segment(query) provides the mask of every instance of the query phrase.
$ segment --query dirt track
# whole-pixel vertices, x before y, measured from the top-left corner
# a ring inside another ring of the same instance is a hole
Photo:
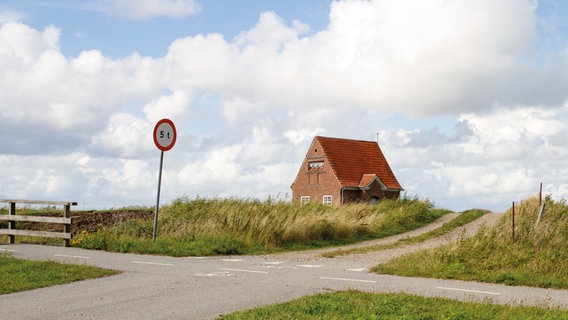
[[[410,253],[422,250],[434,248],[456,241],[461,237],[472,237],[482,226],[492,226],[503,214],[489,213],[476,220],[464,226],[457,228],[449,233],[420,243],[396,248],[370,252],[362,254],[354,254],[336,257],[336,259],[341,259],[359,262],[366,264],[370,267],[379,264],[384,263],[394,258]],[[417,236],[428,232],[439,227],[457,217],[459,214],[447,214],[433,223],[418,229],[405,233],[385,238],[363,242],[352,245],[340,247],[343,249],[347,249],[371,246],[376,245],[384,245],[391,244],[399,240],[404,238]],[[278,255],[279,257],[296,261],[309,261],[325,259],[321,257],[322,253],[333,251],[338,249],[338,247],[300,252],[291,252]]]

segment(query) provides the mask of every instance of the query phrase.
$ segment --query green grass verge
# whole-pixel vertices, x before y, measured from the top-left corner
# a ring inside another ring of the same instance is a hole
[[[486,303],[468,303],[439,298],[429,298],[405,294],[379,294],[365,293],[351,290],[326,294],[320,294],[304,297],[290,302],[219,316],[218,320],[259,319],[459,319],[466,320],[531,319],[568,319],[568,311],[532,307],[495,305]]]
[[[315,248],[352,243],[359,241],[388,236],[414,229],[432,222],[449,211],[435,209],[431,203],[423,200],[404,198],[397,200],[386,200],[375,206],[363,204],[351,204],[340,207],[312,204],[304,205],[280,201],[268,201],[229,199],[199,199],[191,200],[182,198],[161,209],[159,214],[158,235],[156,242],[152,241],[153,220],[132,220],[94,233],[82,232],[72,240],[72,245],[89,249],[179,256],[241,254],[254,254]]]
[[[479,218],[489,211],[486,210],[474,209],[473,210],[469,210],[462,213],[457,217],[451,221],[444,224],[438,228],[421,235],[401,239],[391,244],[375,245],[363,247],[344,250],[343,248],[322,254],[323,257],[331,258],[353,254],[364,253],[375,251],[385,250],[418,243],[441,236],[457,228],[467,224]]]
[[[483,229],[472,238],[463,239],[453,244],[436,249],[411,254],[392,260],[385,264],[376,266],[372,269],[374,272],[404,276],[441,278],[498,283],[510,285],[568,289],[568,218],[568,206],[565,200],[554,202],[547,197],[545,213],[540,223],[536,224],[537,216],[540,208],[537,199],[528,199],[516,207],[515,222],[515,240],[512,239],[511,220],[511,211],[506,212],[493,227]]]
[[[107,276],[118,274],[120,272],[85,265],[81,265],[53,262],[55,261],[35,261],[18,259],[6,254],[0,254],[0,294],[5,294],[72,282],[82,280]]]

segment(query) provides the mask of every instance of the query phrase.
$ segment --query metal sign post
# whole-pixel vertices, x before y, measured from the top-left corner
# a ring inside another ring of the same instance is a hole
[[[160,160],[158,182],[157,197],[155,211],[153,233],[153,241],[155,241],[157,234],[158,220],[158,216],[160,197],[161,184],[164,152],[170,150],[174,145],[176,141],[177,135],[176,131],[175,126],[171,120],[167,119],[162,119],[156,124],[154,128],[153,135],[154,142],[156,146],[160,151]]]

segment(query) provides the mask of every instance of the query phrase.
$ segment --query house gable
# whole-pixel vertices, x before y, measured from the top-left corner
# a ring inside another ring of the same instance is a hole
[[[313,139],[302,164],[291,187],[293,194],[293,200],[297,201],[306,200],[309,196],[309,202],[323,203],[324,196],[331,196],[333,204],[339,204],[340,196],[339,191],[341,187],[340,183],[335,174],[329,161],[328,160],[320,143],[317,139]]]

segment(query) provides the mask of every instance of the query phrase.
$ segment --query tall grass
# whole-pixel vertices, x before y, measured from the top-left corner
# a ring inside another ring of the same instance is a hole
[[[565,200],[553,201],[548,196],[545,200],[546,209],[540,223],[536,224],[538,213],[540,209],[538,199],[534,198],[527,199],[515,208],[515,237],[513,241],[512,232],[511,209],[509,209],[493,227],[483,229],[473,237],[436,250],[409,255],[374,268],[376,272],[412,276],[462,279],[517,285],[568,289],[568,205]]]
[[[158,240],[153,244],[150,240],[153,226],[151,221],[134,220],[100,231],[95,234],[84,233],[75,239],[73,243],[81,247],[118,251],[129,251],[178,255],[233,254],[270,252],[293,248],[304,248],[352,242],[365,239],[388,236],[416,228],[431,222],[448,212],[443,210],[434,209],[429,201],[405,198],[398,200],[386,200],[375,206],[369,206],[365,204],[352,204],[341,207],[326,206],[314,204],[301,205],[297,203],[268,200],[264,201],[235,199],[196,199],[180,198],[160,210],[159,219]]]

